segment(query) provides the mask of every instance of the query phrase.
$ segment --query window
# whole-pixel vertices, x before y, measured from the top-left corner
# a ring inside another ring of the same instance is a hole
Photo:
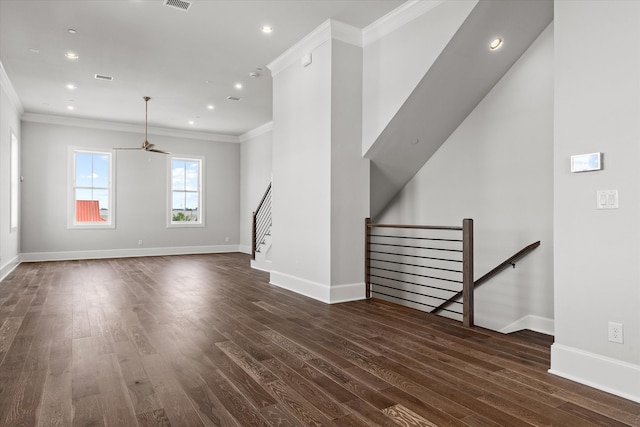
[[[112,183],[113,165],[111,152],[103,152],[78,149],[72,149],[71,188],[69,224],[73,228],[113,228],[115,224],[114,217],[114,192]]]
[[[170,157],[170,175],[171,179],[170,190],[170,197],[169,226],[191,226],[204,224],[202,176],[203,176],[203,158],[190,158]]]
[[[10,230],[13,231],[18,229],[18,219],[19,213],[18,209],[19,203],[18,199],[19,191],[19,165],[18,140],[15,134],[11,131],[10,160]]]

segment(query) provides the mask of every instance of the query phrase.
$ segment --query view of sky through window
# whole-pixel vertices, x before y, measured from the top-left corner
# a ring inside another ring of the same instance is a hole
[[[85,152],[79,151],[75,153],[75,201],[88,201],[97,200],[99,204],[100,214],[103,220],[108,220],[109,202],[109,180],[110,158],[108,154],[103,153]],[[88,220],[84,219],[79,222],[85,222]]]
[[[200,201],[200,160],[178,159],[172,159],[171,163],[172,183],[172,222],[193,221],[198,221],[198,213]]]

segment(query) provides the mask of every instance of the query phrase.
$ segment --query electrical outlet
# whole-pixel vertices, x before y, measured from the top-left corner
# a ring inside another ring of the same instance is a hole
[[[608,335],[609,341],[622,344],[624,341],[623,326],[621,323],[609,322],[608,327]]]
[[[143,244],[143,240],[141,239],[139,240],[138,241],[138,245],[142,245]]]

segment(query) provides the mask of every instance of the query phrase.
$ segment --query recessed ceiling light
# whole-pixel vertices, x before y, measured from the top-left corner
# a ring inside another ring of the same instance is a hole
[[[77,86],[71,83],[70,83],[66,85],[66,88],[70,90],[73,90],[77,88]]]
[[[32,53],[36,53],[34,54],[40,53],[40,50],[36,48],[28,48],[28,51]]]
[[[269,26],[262,26],[261,29],[262,32],[265,33],[272,33],[273,31],[273,27]]]
[[[495,50],[499,49],[502,45],[503,43],[503,39],[501,38],[494,38],[496,39],[492,40],[489,46],[490,50],[494,51]]]
[[[72,52],[66,52],[65,55],[66,58],[74,60],[78,59],[79,57],[76,53]]]
[[[237,89],[242,89],[243,87],[244,86],[240,83],[237,83],[233,86]]]
[[[70,28],[66,31],[71,34],[75,34],[78,32],[75,29],[71,28]]]
[[[207,106],[207,109],[212,110],[216,107],[215,106],[211,104]]]
[[[73,110],[76,108],[72,105],[68,105],[67,108],[69,110]]]
[[[195,122],[193,120],[189,120],[191,121],[188,121],[189,125],[194,125]]]

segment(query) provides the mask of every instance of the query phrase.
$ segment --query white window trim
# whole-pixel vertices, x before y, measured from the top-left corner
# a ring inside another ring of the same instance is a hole
[[[205,209],[204,205],[205,201],[204,194],[205,170],[205,156],[181,155],[169,155],[167,158],[168,181],[167,190],[167,228],[192,228],[205,227]],[[173,191],[172,184],[172,160],[187,160],[191,161],[196,160],[200,162],[199,169],[199,187],[198,191],[199,195],[199,202],[198,206],[199,212],[199,221],[195,222],[186,221],[175,223],[171,221],[173,208],[172,203],[173,199],[172,195]]]
[[[68,152],[68,177],[67,192],[68,196],[67,211],[67,229],[116,229],[116,200],[115,193],[116,189],[115,182],[115,165],[116,157],[111,149],[101,149],[85,148],[70,146]],[[92,222],[94,223],[76,223],[75,218],[75,152],[96,153],[108,155],[110,164],[109,171],[109,204],[110,210],[109,221],[102,223]]]
[[[10,222],[10,233],[16,232],[19,226],[20,206],[19,208],[20,188],[20,161],[19,142],[15,133],[10,128]]]

